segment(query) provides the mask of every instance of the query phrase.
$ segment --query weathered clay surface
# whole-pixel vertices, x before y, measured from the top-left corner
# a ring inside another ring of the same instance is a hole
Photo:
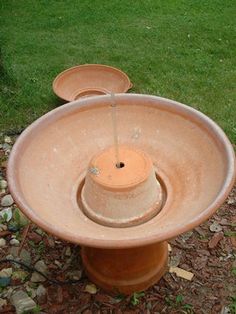
[[[117,295],[119,293],[126,294],[130,294],[136,291],[143,291],[156,282],[162,277],[167,270],[168,253],[167,242],[162,242],[142,247],[129,249],[110,249],[82,248],[82,255],[83,263],[85,266],[86,271],[90,279],[105,290],[112,292]]]
[[[85,97],[101,95],[111,93],[123,93],[128,91],[132,86],[132,85],[127,75],[119,69],[109,66],[97,64],[86,64],[84,65],[76,66],[68,69],[59,74],[55,79],[53,83],[53,87],[54,93],[63,99],[67,101],[71,101]]]
[[[140,224],[150,219],[156,215],[160,209],[162,204],[162,194],[161,187],[156,178],[151,159],[143,152],[134,148],[128,147],[123,145],[119,147],[119,153],[123,167],[117,167],[116,162],[116,156],[114,147],[108,148],[92,158],[87,173],[84,186],[81,194],[82,202],[85,214],[96,222],[109,226],[122,227]]]
[[[94,222],[86,216],[77,201],[77,193],[79,186],[84,179],[89,162],[94,155],[113,144],[111,119],[109,114],[110,96],[104,96],[89,98],[68,104],[52,111],[41,118],[24,131],[13,148],[8,165],[8,183],[13,197],[24,213],[37,224],[49,232],[64,239],[87,246],[106,248],[125,248],[145,245],[172,238],[195,227],[212,215],[226,198],[233,184],[234,178],[234,152],[228,140],[223,132],[217,125],[204,115],[191,108],[170,100],[152,96],[123,94],[116,96],[119,140],[121,144],[130,145],[142,150],[150,156],[159,177],[164,181],[167,191],[167,199],[161,212],[147,222],[134,227],[120,228],[112,228]]]

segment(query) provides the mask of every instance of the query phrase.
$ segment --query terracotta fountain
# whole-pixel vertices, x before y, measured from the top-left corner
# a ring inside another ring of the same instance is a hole
[[[113,132],[114,126],[111,117],[111,97],[107,95],[75,101],[52,111],[40,118],[25,130],[14,145],[8,164],[8,180],[11,192],[17,204],[32,221],[48,232],[65,240],[80,244],[82,248],[82,258],[87,273],[91,280],[101,287],[111,292],[128,294],[145,289],[158,281],[167,269],[168,251],[166,241],[197,226],[210,217],[223,202],[231,190],[235,175],[235,157],[231,145],[223,131],[210,119],[201,113],[187,106],[174,101],[154,96],[127,94],[115,95],[117,124],[119,152],[114,144]]]
[[[101,95],[113,93],[124,93],[128,91],[133,86],[129,78],[124,72],[117,68],[106,65],[98,64],[85,64],[81,65],[75,66],[64,71],[57,75],[53,82],[53,90],[56,95],[62,99],[68,101],[72,101],[83,98],[88,97]]]

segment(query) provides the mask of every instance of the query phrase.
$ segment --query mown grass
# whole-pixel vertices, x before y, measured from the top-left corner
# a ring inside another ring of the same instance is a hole
[[[5,131],[24,127],[41,115],[59,104],[51,89],[52,80],[62,70],[77,64],[90,63],[101,63],[119,67],[129,75],[134,85],[132,92],[154,94],[173,99],[190,105],[204,112],[217,122],[225,130],[232,142],[236,143],[235,76],[235,58],[236,54],[235,41],[235,0],[196,1],[192,0],[166,1],[155,0],[131,1],[120,0],[106,1],[96,0],[92,1],[20,0],[5,0],[0,3],[1,25],[0,42],[1,46],[0,81],[0,130]]]

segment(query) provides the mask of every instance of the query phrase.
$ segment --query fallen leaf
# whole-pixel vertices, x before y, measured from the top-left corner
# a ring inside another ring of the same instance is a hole
[[[185,279],[191,281],[194,275],[193,273],[189,272],[178,267],[170,267],[169,272],[171,273],[175,273],[177,276]]]
[[[219,242],[223,239],[224,235],[223,232],[218,232],[220,233],[215,233],[211,239],[208,243],[208,247],[211,249],[215,248]]]
[[[236,238],[235,237],[231,237],[230,239],[233,247],[236,248]]]

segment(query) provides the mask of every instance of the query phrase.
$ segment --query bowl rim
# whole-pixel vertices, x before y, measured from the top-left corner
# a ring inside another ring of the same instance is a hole
[[[71,112],[75,110],[97,106],[105,103],[110,97],[109,95],[101,96],[96,96],[77,101],[71,102],[53,110],[45,114],[35,121],[24,130],[15,143],[10,154],[7,167],[7,179],[10,193],[18,206],[28,218],[41,228],[51,234],[68,241],[86,246],[102,248],[125,248],[142,246],[167,240],[175,237],[196,227],[213,215],[216,210],[222,205],[234,185],[236,174],[236,167],[235,154],[232,145],[222,129],[210,118],[204,114],[193,108],[175,101],[161,97],[141,94],[116,94],[117,101],[122,100],[129,99],[141,98],[147,102],[151,100],[156,101],[165,101],[162,106],[166,106],[170,109],[178,106],[178,112],[183,114],[187,113],[193,115],[211,129],[220,141],[223,146],[227,160],[227,174],[222,184],[221,189],[213,202],[198,215],[187,223],[179,225],[170,231],[166,231],[161,234],[158,232],[148,236],[142,235],[137,238],[111,239],[97,239],[95,234],[91,237],[76,234],[76,236],[68,230],[62,233],[57,227],[42,219],[33,211],[24,198],[20,190],[19,185],[15,179],[15,174],[18,156],[21,147],[28,135],[42,125],[43,121],[51,121]],[[138,226],[129,228],[138,228]]]
[[[83,64],[74,66],[64,70],[57,75],[54,79],[52,84],[53,92],[60,98],[64,100],[69,102],[74,100],[69,99],[64,97],[60,91],[57,86],[59,81],[65,74],[69,72],[73,72],[79,69],[84,68],[89,68],[98,67],[115,71],[115,72],[119,73],[125,78],[126,82],[127,82],[126,87],[122,93],[126,93],[127,91],[133,87],[133,85],[130,80],[130,79],[127,74],[118,68],[108,65],[101,64],[97,64],[93,63],[95,64]],[[83,88],[83,91],[91,89],[91,87],[87,87],[89,88]]]

